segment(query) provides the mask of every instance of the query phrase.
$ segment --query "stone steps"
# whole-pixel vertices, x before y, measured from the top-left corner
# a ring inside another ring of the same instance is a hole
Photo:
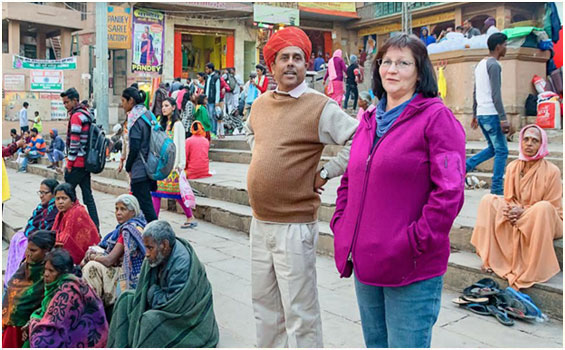
[[[217,140],[212,140],[209,157],[211,161],[234,163],[249,164],[251,160],[251,152],[248,145],[242,136],[236,136],[229,139]],[[552,149],[550,156],[544,158],[556,165],[563,173],[563,154],[562,150],[558,150]],[[333,146],[325,146],[320,163],[326,163],[330,158],[334,156],[341,150],[342,146]],[[479,165],[475,171],[481,173],[492,173],[494,159],[492,158]],[[467,146],[467,159],[483,150],[478,146],[477,142]],[[507,164],[517,159],[519,153],[514,144],[513,149],[509,149],[509,155],[507,160]]]
[[[190,180],[192,188],[199,192],[208,199],[222,202],[217,204],[220,209],[222,204],[243,206],[250,209],[247,213],[249,223],[251,216],[248,194],[245,181],[219,181],[216,177],[204,178],[206,179]],[[451,247],[455,250],[474,252],[474,247],[470,244],[478,203],[484,193],[477,191],[466,191],[466,206],[471,207],[471,213],[464,214],[470,210],[464,208],[454,223],[450,235]],[[101,173],[92,177],[92,185],[93,189],[116,195],[128,192],[128,176],[124,171],[117,173],[117,163],[107,163],[105,170]],[[322,196],[322,201],[318,213],[319,222],[329,223],[334,214],[335,206],[335,194],[330,193],[336,189],[341,179],[334,179],[328,184],[334,184]],[[44,165],[28,165],[28,171],[47,177],[55,177],[59,180],[63,181],[63,176],[49,169]],[[241,177],[245,176],[247,166],[242,164],[228,165],[234,172],[233,177]],[[555,240],[556,253],[561,268],[563,264],[563,239]],[[161,207],[165,208],[176,205],[174,200],[168,203],[165,199]],[[249,227],[248,223],[243,226],[228,226],[228,228],[239,229],[244,226],[246,233]],[[479,179],[484,179],[490,183],[490,175],[479,174]],[[333,243],[329,246],[324,246],[323,251],[333,252]],[[46,159],[42,159],[40,163],[47,164]],[[212,223],[222,226],[218,221]],[[217,164],[211,163],[211,169]],[[198,205],[202,204],[199,197]],[[239,211],[233,214],[240,215]],[[178,207],[179,213],[183,213]]]
[[[252,215],[252,211],[248,204],[248,194],[242,183],[235,184],[224,179],[219,175],[210,178],[190,181],[193,188],[206,197],[197,197],[197,208],[193,211],[196,218],[223,227],[237,230],[248,234]],[[474,254],[469,242],[474,220],[467,218],[458,218],[451,231],[450,236],[453,251],[446,276],[446,286],[456,290],[460,290],[487,275],[480,271],[480,259]],[[561,305],[562,295],[562,287],[557,289],[555,280],[562,281],[562,273],[549,281],[549,287],[543,284],[537,285],[527,291],[545,312],[556,318],[562,319],[562,307],[556,308],[557,304]],[[117,173],[116,163],[108,163],[107,169],[100,174],[92,176],[92,189],[114,195],[118,195],[129,191],[126,173]],[[333,236],[328,223],[333,213],[335,201],[326,195],[322,200],[322,205],[319,212],[320,226],[320,232],[317,251],[322,254],[333,255]],[[46,177],[54,177],[61,181],[63,176],[48,168],[43,164],[29,164],[28,172]],[[162,208],[182,213],[182,210],[175,201],[165,199]],[[562,240],[556,242],[556,253],[562,263]],[[239,164],[229,164],[240,172],[245,165]],[[16,167],[15,161],[8,161],[7,165],[12,168]],[[211,162],[211,169],[221,164]],[[240,173],[234,170],[234,175],[241,177]]]

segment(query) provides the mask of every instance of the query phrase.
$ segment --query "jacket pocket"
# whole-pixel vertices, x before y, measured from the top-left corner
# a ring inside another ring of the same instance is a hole
[[[463,185],[464,171],[463,161],[458,152],[445,152],[439,154],[434,157],[435,168],[439,170],[440,178],[437,180],[442,188],[449,190],[458,189]]]
[[[393,228],[367,228],[361,232],[355,245],[353,257],[356,275],[361,282],[368,284],[374,284],[382,286],[398,286],[413,276],[418,258],[421,254],[417,249],[414,237],[410,229],[411,225],[400,225]]]

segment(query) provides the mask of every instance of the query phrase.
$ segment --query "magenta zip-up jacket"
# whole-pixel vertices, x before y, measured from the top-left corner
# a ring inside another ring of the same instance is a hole
[[[394,287],[401,286],[443,275],[446,270],[450,251],[449,234],[452,224],[462,207],[464,198],[465,154],[465,133],[461,124],[439,98],[425,98],[419,93],[407,106],[391,127],[375,145],[376,131],[375,107],[371,107],[363,116],[353,140],[348,166],[337,192],[336,210],[330,224],[334,235],[335,261],[341,277],[350,277],[353,268],[359,281],[369,285]]]

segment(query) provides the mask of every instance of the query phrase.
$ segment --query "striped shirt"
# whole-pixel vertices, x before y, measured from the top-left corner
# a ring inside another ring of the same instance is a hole
[[[67,169],[76,168],[84,168],[85,164],[85,158],[87,150],[89,131],[91,122],[92,122],[90,114],[86,106],[80,104],[69,113],[71,116],[68,124],[66,145],[68,150],[67,155]]]

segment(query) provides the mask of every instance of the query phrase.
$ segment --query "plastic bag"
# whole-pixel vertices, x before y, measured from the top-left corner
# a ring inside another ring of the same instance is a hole
[[[196,205],[196,199],[189,182],[187,178],[186,179],[186,174],[184,170],[181,170],[179,175],[179,187],[181,198],[184,205],[188,208],[195,209]]]
[[[25,156],[24,157],[23,152],[18,152],[18,157],[17,155],[16,163],[17,163],[19,167],[23,167],[22,166]]]

